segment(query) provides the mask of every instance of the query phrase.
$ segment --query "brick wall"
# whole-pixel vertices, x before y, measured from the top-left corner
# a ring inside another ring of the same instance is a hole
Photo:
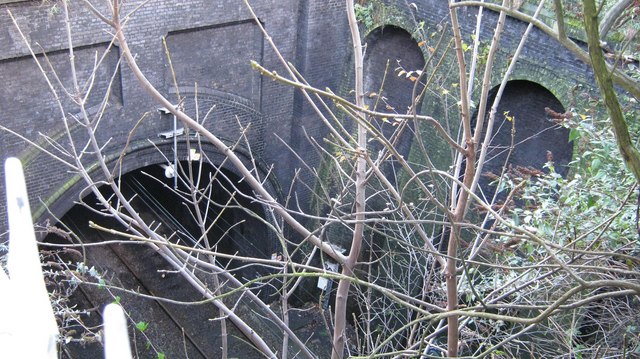
[[[277,83],[263,80],[250,66],[249,60],[257,60],[268,68],[283,72],[275,53],[266,45],[262,35],[242,2],[234,0],[218,1],[184,1],[179,3],[155,0],[144,4],[140,1],[127,2],[124,14],[139,6],[128,21],[125,31],[130,46],[149,81],[173,101],[178,101],[162,40],[164,36],[171,54],[185,108],[192,116],[196,115],[196,92],[198,100],[197,113],[209,128],[230,143],[238,140],[241,126],[250,128],[247,134],[253,152],[265,167],[281,158],[269,155],[274,152],[274,140],[265,141],[267,127],[273,132],[289,134],[293,121],[293,90]],[[56,102],[6,11],[10,10],[41,60],[44,52],[64,85],[70,87],[71,74],[63,10],[59,3],[21,2],[0,6],[0,80],[4,85],[0,91],[0,123],[28,139],[55,151],[38,133],[43,133],[64,144],[68,143]],[[141,88],[125,64],[117,68],[119,53],[117,47],[112,46],[108,28],[79,3],[70,3],[70,21],[80,86],[84,89],[96,59],[100,61],[88,102],[92,116],[96,113],[105,93],[109,93],[109,106],[104,116],[91,118],[95,123],[99,140],[108,158],[116,158],[126,142],[162,141],[157,134],[172,129],[171,116],[162,116],[156,110],[157,106]],[[33,211],[38,211],[40,201],[54,201],[57,215],[63,215],[78,194],[64,194],[64,189],[77,186],[67,168],[50,157],[35,150],[13,135],[1,130],[0,157],[19,156],[24,162]],[[253,3],[255,11],[286,59],[295,58],[298,32],[298,2],[291,0],[264,0]],[[86,144],[85,130],[70,120],[73,135],[80,149]],[[0,229],[6,229],[4,190],[3,184],[0,206]],[[66,115],[78,114],[78,108],[65,98],[62,102]],[[89,155],[85,155],[87,165],[95,161]],[[58,92],[62,92],[56,81],[52,80]],[[55,203],[55,198],[62,198],[63,204]],[[129,159],[137,153],[129,149]],[[53,73],[44,65],[48,74]],[[287,173],[281,169],[278,175]]]
[[[251,149],[266,167],[276,163],[272,172],[275,180],[287,191],[297,168],[304,167],[295,154],[301,155],[310,166],[317,167],[319,160],[308,138],[320,143],[327,133],[326,128],[299,92],[278,82],[260,77],[249,66],[249,59],[261,61],[264,66],[281,74],[286,73],[276,53],[263,38],[241,1],[233,0],[187,0],[178,2],[155,0],[144,4],[140,1],[126,2],[125,13],[136,9],[125,29],[132,50],[150,82],[175,102],[176,94],[162,41],[166,37],[187,113],[203,117],[211,110],[205,124],[229,141],[235,141],[239,134],[238,119],[242,126],[250,126]],[[0,123],[21,135],[54,149],[37,134],[44,133],[59,141],[67,141],[55,102],[6,11],[11,11],[37,53],[46,52],[65,86],[70,83],[65,23],[60,3],[26,1],[0,5],[0,102]],[[158,141],[158,133],[171,129],[170,119],[155,112],[157,106],[141,88],[125,64],[117,68],[118,48],[111,45],[110,29],[79,3],[71,2],[71,27],[81,86],[86,82],[95,59],[102,59],[93,83],[93,92],[88,98],[91,114],[96,114],[105,92],[110,94],[108,111],[96,123],[99,140],[108,155],[115,158],[128,138],[133,142]],[[308,1],[286,0],[260,0],[252,2],[256,12],[285,59],[294,63],[309,83],[320,88],[328,87],[347,95],[352,82],[351,42],[342,0]],[[592,85],[592,76],[587,67],[540,31],[534,29],[514,74],[514,79],[532,80],[542,85],[569,108],[567,93],[577,84]],[[52,201],[68,187],[73,187],[72,175],[65,166],[28,146],[14,135],[0,130],[0,157],[19,156],[25,161],[32,206],[39,207],[39,200]],[[363,35],[383,25],[392,25],[412,35],[423,20],[425,33],[448,31],[448,10],[445,2],[438,0],[419,1],[417,10],[395,0],[376,0],[373,29],[362,28]],[[511,19],[507,23],[497,67],[503,66],[519,40],[527,24]],[[303,208],[310,203],[311,197],[305,186],[313,186],[316,180],[311,172],[302,171],[299,178],[301,183],[293,187]],[[475,25],[476,9],[464,9],[459,12],[463,32],[470,34]],[[497,15],[487,11],[481,39],[489,41]],[[428,97],[423,104],[423,113],[437,114],[443,106]],[[0,184],[0,230],[6,228],[4,190]],[[84,130],[71,122],[72,132],[81,149],[85,140]],[[56,214],[61,215],[71,204],[73,196],[65,195],[65,204],[56,204]],[[69,100],[63,100],[63,106],[69,114],[78,113]],[[393,85],[387,88],[389,93],[402,90]],[[403,49],[390,49],[385,46],[379,51],[399,51]],[[441,148],[433,148],[434,157]],[[87,165],[93,161],[87,154]]]

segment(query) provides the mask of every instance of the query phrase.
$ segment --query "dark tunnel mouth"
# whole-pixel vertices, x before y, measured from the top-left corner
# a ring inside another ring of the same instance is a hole
[[[549,172],[548,163],[552,161],[554,171],[562,176],[566,176],[569,172],[569,165],[573,158],[573,144],[569,139],[569,129],[554,122],[545,111],[546,107],[563,114],[566,110],[560,100],[546,88],[535,82],[524,80],[511,80],[507,84],[496,112],[493,133],[492,142],[487,153],[487,160],[482,169],[483,176],[479,179],[479,187],[489,200],[497,190],[491,178],[510,168],[527,167],[547,173]],[[490,91],[485,114],[486,121],[497,92],[497,87]],[[515,146],[510,150],[512,139],[512,125],[515,129],[515,134],[513,140]],[[472,120],[474,128],[478,113],[477,109],[473,114]],[[485,123],[483,131],[487,132]]]
[[[182,179],[192,171],[194,180],[199,186],[198,192],[202,192],[200,211],[207,224],[213,224],[206,238],[202,238],[202,233],[195,219],[194,207],[170,190],[174,187],[174,179],[165,177],[165,166],[155,165],[148,166],[122,176],[122,182],[133,190],[144,205],[158,216],[166,217],[169,221],[170,232],[176,231],[181,242],[185,245],[193,246],[198,244],[204,247],[217,247],[221,252],[229,254],[242,253],[248,256],[267,257],[269,251],[264,248],[259,248],[249,237],[253,228],[260,227],[247,212],[252,212],[257,216],[265,219],[265,213],[261,205],[248,198],[252,193],[249,187],[230,171],[207,164],[192,163],[190,172],[188,162],[180,162],[181,172],[177,190],[189,194],[189,189]],[[157,192],[163,196],[154,197]],[[247,242],[245,245],[234,242]]]
[[[107,232],[90,228],[89,220],[104,227],[128,233],[126,228],[114,219],[97,213],[102,209],[94,193],[83,197],[83,203],[74,205],[61,219],[57,226],[59,230],[50,230],[43,242],[46,253],[51,253],[65,263],[61,280],[48,283],[50,290],[66,290],[68,304],[80,312],[79,319],[71,319],[70,327],[89,325],[100,328],[100,309],[107,303],[114,301],[122,306],[126,312],[138,315],[154,329],[148,334],[154,344],[169,346],[165,333],[181,338],[182,346],[205,357],[215,350],[215,345],[207,344],[205,340],[220,334],[210,319],[218,310],[209,298],[220,289],[223,294],[239,286],[225,274],[218,276],[221,270],[231,274],[267,304],[277,300],[273,279],[246,282],[272,274],[274,269],[239,259],[231,260],[216,255],[215,262],[219,270],[214,270],[204,265],[193,266],[191,262],[178,269],[169,256],[164,256],[154,247]],[[216,217],[219,223],[211,227],[209,238],[218,245],[218,253],[247,257],[270,258],[278,242],[269,227],[266,206],[253,198],[249,185],[231,169],[207,163],[182,161],[180,165],[182,174],[194,173],[194,178],[200,179],[199,190],[206,191],[214,201],[207,216],[210,225]],[[174,185],[174,180],[165,176],[165,163],[150,165],[130,171],[115,180],[134,208],[153,229],[162,221],[165,228],[156,232],[173,242],[193,248],[197,235],[192,215],[177,195],[170,192]],[[115,206],[117,202],[107,185],[98,189]],[[221,300],[239,300],[236,304],[242,308],[249,304],[239,304],[242,294],[231,294]],[[205,254],[192,253],[194,258],[209,262],[211,257]],[[197,277],[196,285],[185,277],[184,272],[189,272]],[[132,316],[130,325],[136,326],[141,318]],[[187,186],[179,181],[178,191],[187,191]],[[82,351],[103,350],[92,346],[83,347]],[[63,235],[68,230],[73,230],[78,237]],[[139,343],[135,336],[130,338],[144,347],[143,338]],[[189,304],[189,310],[185,312],[185,304]],[[78,247],[78,239],[84,244]],[[237,202],[229,201],[233,197]]]
[[[191,172],[200,192],[205,192],[210,201],[202,200],[199,207],[209,232],[205,238],[198,226],[193,205],[186,204],[186,200],[173,192],[175,180],[165,175],[166,164],[153,164],[128,172],[116,180],[126,198],[130,198],[133,208],[162,236],[174,243],[189,247],[210,248],[219,253],[244,257],[270,258],[277,249],[274,237],[266,223],[268,219],[263,204],[252,199],[252,192],[247,183],[230,170],[207,163],[182,161],[179,165],[180,178],[176,189],[184,195],[189,193],[189,189],[183,179]],[[79,232],[79,237],[90,242],[99,241],[99,235],[85,227],[89,220],[106,227],[125,232],[127,229],[112,219],[103,217],[96,213],[102,208],[94,194],[88,194],[83,200],[83,204],[77,204],[62,217],[61,223]],[[218,267],[228,269],[239,281],[243,282],[269,274],[264,268],[248,266],[244,262],[216,256],[215,260]],[[98,189],[106,197],[115,202],[112,191],[105,185]],[[49,234],[44,242],[59,243],[61,239]]]

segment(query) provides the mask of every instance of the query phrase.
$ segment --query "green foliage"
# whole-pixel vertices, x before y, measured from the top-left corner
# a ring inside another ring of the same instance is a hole
[[[635,204],[631,200],[635,187],[635,180],[626,170],[624,162],[619,154],[613,133],[604,123],[597,123],[590,116],[582,115],[566,124],[571,128],[570,139],[577,142],[576,155],[571,163],[572,175],[565,179],[555,171],[553,162],[546,163],[547,173],[536,178],[524,178],[506,174],[503,180],[507,189],[512,189],[523,180],[528,182],[516,196],[523,204],[512,209],[511,219],[515,225],[527,225],[543,236],[553,238],[553,243],[564,245],[570,242],[577,248],[589,248],[605,250],[614,250],[636,240],[637,232],[635,222]],[[592,230],[602,227],[602,231]]]
[[[143,332],[148,328],[149,324],[149,323],[143,321],[139,321],[141,322],[136,323],[136,328],[141,332]]]
[[[398,11],[397,7],[386,3],[382,1],[375,1],[368,1],[354,4],[354,9],[357,21],[365,27],[364,32],[365,33],[371,30],[375,27],[380,26],[394,25],[409,29],[415,27],[414,34],[419,33],[419,23],[407,23],[405,18]],[[414,37],[419,38],[419,36]]]
[[[356,18],[357,20],[368,28],[372,27],[374,22],[373,19],[373,5],[374,4],[370,3],[366,5],[355,4],[354,7]]]
[[[496,228],[504,234],[497,240],[503,251],[496,255],[496,264],[507,266],[525,266],[533,269],[517,279],[517,272],[494,270],[470,272],[465,274],[478,292],[483,292],[504,283],[524,283],[542,273],[539,268],[549,257],[549,250],[529,239],[514,241],[522,227],[555,248],[555,256],[564,263],[577,266],[584,265],[603,268],[615,267],[633,270],[639,263],[615,258],[613,252],[634,255],[640,250],[638,243],[637,201],[638,195],[635,179],[627,170],[618,150],[614,136],[607,121],[598,121],[585,114],[575,116],[563,124],[571,129],[571,138],[576,144],[576,154],[572,163],[570,175],[565,178],[557,173],[553,162],[547,162],[544,172],[524,176],[518,172],[508,172],[500,179],[505,192],[510,192],[515,196],[507,213],[507,223],[498,223]],[[554,324],[546,330],[550,333],[563,326],[566,330],[557,333],[556,342],[564,341],[565,347],[555,349],[560,353],[570,350],[578,357],[586,357],[599,345],[613,337],[622,338],[624,329],[630,330],[638,319],[638,303],[614,298],[596,304],[594,313],[584,310],[575,316],[552,318]],[[563,280],[537,281],[534,290],[526,296],[526,301],[548,300],[559,296],[567,289]],[[580,324],[590,316],[603,311],[620,312],[620,314],[597,317],[598,329],[589,336],[591,343],[576,344],[573,339],[580,334]],[[638,344],[637,336],[629,335],[624,343],[618,343],[629,351],[635,350]],[[603,275],[594,270],[583,273],[584,279],[615,278],[612,274]],[[586,251],[611,254],[596,256],[585,256]],[[462,282],[461,293],[471,293]],[[512,302],[517,303],[519,299],[513,297]],[[585,291],[585,297],[593,295]]]

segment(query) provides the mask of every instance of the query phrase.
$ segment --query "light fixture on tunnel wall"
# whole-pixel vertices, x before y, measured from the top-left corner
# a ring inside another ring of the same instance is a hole
[[[174,155],[174,160],[172,166],[166,166],[165,171],[165,176],[168,178],[174,178],[174,189],[177,189],[177,136],[184,134],[184,128],[180,128],[180,132],[178,135],[177,124],[177,118],[175,114],[173,116],[173,127],[172,136],[169,136],[170,132],[164,132],[159,134],[160,137],[167,138],[173,138],[174,145],[173,149]],[[162,107],[157,109],[161,116],[164,115],[172,114],[170,110],[165,107]],[[178,109],[178,105],[173,105],[174,109]]]
[[[166,139],[170,139],[175,137],[180,136],[184,134],[184,128],[180,128],[175,131],[175,135],[174,136],[174,131],[172,130],[159,133],[158,136],[159,137]]]
[[[201,157],[201,155],[195,148],[191,148],[189,152],[189,160],[192,161],[199,161]]]
[[[164,164],[159,165],[164,169],[164,174],[167,179],[176,178],[175,172],[176,174],[175,164],[166,165]]]

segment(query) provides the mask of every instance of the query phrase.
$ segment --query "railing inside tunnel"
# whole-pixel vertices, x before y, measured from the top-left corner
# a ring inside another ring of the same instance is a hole
[[[21,357],[39,359],[58,359],[57,346],[59,333],[44,279],[33,226],[22,166],[17,158],[8,158],[5,163],[6,192],[9,227],[9,251],[7,255],[7,271],[0,265],[0,330],[0,358],[17,358]],[[104,343],[105,358],[109,359],[124,358],[132,358],[124,312],[120,306],[110,302],[103,311],[104,329]]]

